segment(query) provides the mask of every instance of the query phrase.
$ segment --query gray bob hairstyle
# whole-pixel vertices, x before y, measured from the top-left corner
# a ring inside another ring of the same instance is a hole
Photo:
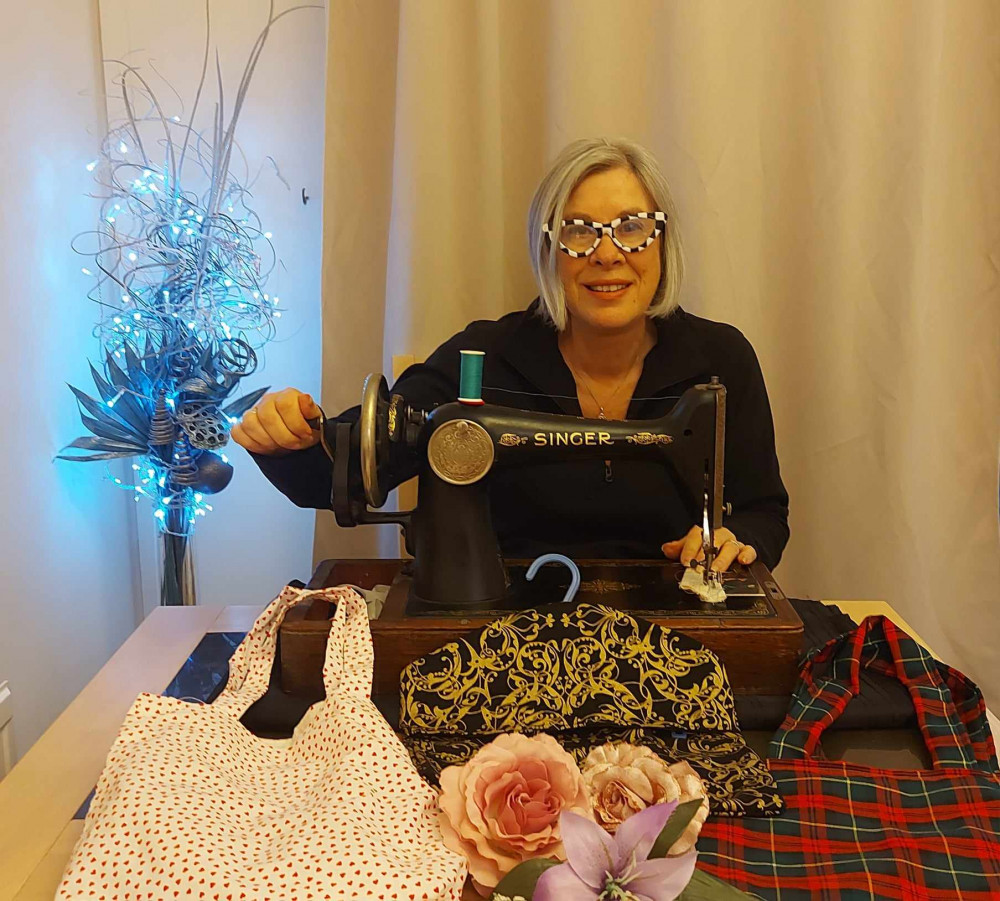
[[[530,258],[545,312],[557,329],[562,331],[568,322],[565,296],[557,265],[558,248],[552,246],[543,231],[544,224],[557,231],[556,224],[562,220],[568,197],[579,182],[593,173],[623,167],[634,173],[654,202],[656,208],[669,216],[659,246],[661,258],[661,277],[647,315],[651,317],[665,317],[676,307],[684,270],[683,253],[674,205],[668,184],[652,154],[639,144],[623,139],[593,138],[574,141],[560,153],[538,186],[530,207],[528,221],[528,238]]]

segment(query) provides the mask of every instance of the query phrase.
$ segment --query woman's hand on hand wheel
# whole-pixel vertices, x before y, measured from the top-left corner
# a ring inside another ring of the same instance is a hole
[[[726,572],[735,560],[747,566],[757,560],[757,552],[752,546],[744,544],[737,539],[733,532],[726,528],[718,528],[713,535],[718,553],[712,563],[712,571]],[[663,544],[662,551],[668,559],[678,560],[687,567],[692,561],[701,562],[704,558],[702,528],[696,525],[691,528],[686,536]]]
[[[320,411],[310,395],[293,388],[287,388],[281,391],[265,394],[254,408],[244,414],[240,422],[232,428],[231,435],[234,441],[252,453],[271,456],[283,455],[292,451],[307,449],[320,442],[319,430],[313,430],[306,420],[320,416]]]

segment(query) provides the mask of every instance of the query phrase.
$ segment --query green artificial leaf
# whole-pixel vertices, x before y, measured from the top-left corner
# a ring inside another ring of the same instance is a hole
[[[226,416],[239,419],[247,410],[253,407],[262,396],[268,391],[270,386],[266,386],[247,394],[234,401],[222,409],[222,413]]]
[[[553,866],[559,865],[561,861],[545,858],[535,858],[526,861],[513,868],[500,882],[493,891],[491,898],[501,895],[512,899],[519,896],[525,899],[530,899],[537,883],[542,874]]]
[[[670,848],[682,834],[703,803],[703,799],[697,798],[679,804],[671,815],[655,842],[648,856],[650,859],[666,857]]]
[[[689,883],[678,897],[678,901],[745,901],[753,896],[747,894],[712,875],[696,869]]]

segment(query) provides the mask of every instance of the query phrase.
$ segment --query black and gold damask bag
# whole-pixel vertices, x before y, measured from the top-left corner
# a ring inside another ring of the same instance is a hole
[[[784,804],[762,759],[746,745],[739,731],[731,689],[723,666],[714,653],[687,636],[605,606],[583,603],[573,606],[553,605],[506,615],[410,664],[401,675],[400,734],[422,776],[436,784],[443,767],[464,763],[483,745],[505,732],[550,733],[581,761],[591,748],[608,741],[624,741],[649,747],[669,763],[686,759],[705,781],[713,813],[732,816],[767,816],[779,813]]]

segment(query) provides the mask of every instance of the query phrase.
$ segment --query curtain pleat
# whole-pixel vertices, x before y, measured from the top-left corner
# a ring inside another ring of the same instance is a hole
[[[522,308],[536,295],[524,240],[527,204],[550,159],[569,141],[586,135],[625,135],[646,144],[657,156],[674,190],[689,266],[681,304],[698,315],[733,323],[750,338],[761,360],[773,408],[782,470],[791,498],[791,540],[777,575],[787,594],[820,598],[878,598],[890,601],[947,660],[972,675],[1000,705],[1000,551],[997,502],[1000,396],[1000,6],[992,0],[869,2],[865,0],[711,0],[617,4],[587,0],[406,0],[363,3],[330,0],[324,260],[324,403],[329,410],[357,403],[363,376],[404,353],[423,357],[471,320]],[[337,529],[330,514],[318,515],[316,558],[396,551],[395,533]]]

